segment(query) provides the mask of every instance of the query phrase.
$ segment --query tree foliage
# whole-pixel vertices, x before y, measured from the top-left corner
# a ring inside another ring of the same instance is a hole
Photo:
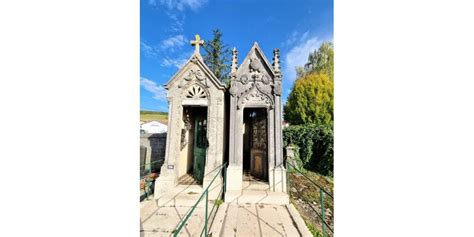
[[[315,171],[323,175],[333,176],[333,131],[331,127],[326,125],[307,124],[305,125],[291,125],[283,130],[284,145],[286,146],[290,144],[295,145],[299,148],[299,161],[305,169]]]
[[[230,69],[231,51],[227,45],[223,43],[222,38],[223,34],[218,28],[213,31],[213,39],[206,41],[203,47],[205,52],[203,57],[204,61],[217,78],[219,78],[222,82],[227,83],[229,73]]]
[[[310,53],[308,57],[308,61],[305,65],[304,70],[307,73],[318,72],[327,74],[332,80],[334,73],[334,53],[333,44],[330,42],[323,42],[319,48],[312,53]]]
[[[289,95],[288,100],[284,108],[284,119],[291,124],[306,124],[308,123],[322,125],[328,125],[332,126],[333,116],[333,82],[327,74],[314,72],[303,76],[303,77],[296,80],[293,88]]]
[[[292,90],[284,107],[284,119],[292,125],[283,130],[284,145],[293,144],[299,146],[299,158],[304,168],[315,171],[324,175],[333,175],[333,110],[334,104],[333,100],[334,90],[333,78],[334,70],[334,58],[333,45],[329,42],[325,42],[316,50],[308,55],[308,61],[304,66],[296,68],[297,77]]]

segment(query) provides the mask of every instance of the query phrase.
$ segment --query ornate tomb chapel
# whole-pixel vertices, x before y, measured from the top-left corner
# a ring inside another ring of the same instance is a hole
[[[230,96],[229,139],[229,165],[227,169],[227,192],[225,197],[226,201],[234,199],[243,194],[245,190],[263,190],[281,194],[279,198],[287,204],[288,200],[286,193],[286,170],[283,164],[282,145],[281,82],[282,78],[279,60],[279,49],[274,49],[273,65],[268,62],[258,44],[254,43],[250,51],[237,69],[237,52],[234,48],[231,72],[231,85],[229,89]]]
[[[167,95],[169,106],[168,129],[166,145],[165,160],[161,170],[160,175],[155,183],[155,198],[158,199],[163,195],[171,191],[179,185],[194,185],[206,188],[217,171],[216,168],[223,164],[224,156],[224,141],[222,137],[224,133],[224,109],[225,85],[221,83],[204,63],[199,50],[199,46],[205,43],[197,36],[192,43],[195,47],[194,53],[185,64],[164,86],[168,91]],[[222,185],[222,179],[214,181],[213,185]]]
[[[272,203],[287,204],[289,201],[286,188],[286,170],[283,163],[281,97],[281,83],[282,77],[279,59],[279,50],[275,48],[272,65],[268,62],[258,44],[254,44],[240,66],[238,66],[237,49],[233,49],[230,77],[230,83],[228,87],[219,80],[205,64],[198,48],[204,43],[196,34],[196,39],[191,42],[195,49],[194,53],[186,63],[164,86],[168,91],[169,114],[165,158],[160,174],[155,183],[154,195],[160,205],[167,203],[179,203],[178,199],[192,189],[200,193],[211,183],[210,192],[220,191],[225,179],[224,202],[257,203]],[[227,165],[219,176],[220,168],[223,164]],[[211,199],[218,198],[216,192]],[[217,179],[212,181],[217,174]]]

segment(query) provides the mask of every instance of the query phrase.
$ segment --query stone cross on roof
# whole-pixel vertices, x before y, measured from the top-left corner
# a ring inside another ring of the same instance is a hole
[[[200,46],[205,44],[204,43],[203,39],[202,41],[199,35],[197,33],[195,36],[195,40],[192,40],[191,43],[192,46],[195,46],[195,52],[196,54],[200,54]]]

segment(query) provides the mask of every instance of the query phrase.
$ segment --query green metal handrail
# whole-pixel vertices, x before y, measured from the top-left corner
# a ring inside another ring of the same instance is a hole
[[[320,185],[308,177],[300,170],[291,164],[287,160],[286,164],[291,167],[300,174],[308,180],[317,187],[319,188],[320,194],[321,210],[321,214],[320,214],[315,210],[316,213],[321,220],[323,224],[322,225],[323,237],[326,237],[326,228],[330,230],[332,234],[333,233],[334,233],[333,229],[326,223],[325,219],[326,215],[325,216],[324,197],[325,195],[329,196],[333,201],[334,199],[332,195],[332,194],[327,191]],[[289,183],[289,180],[287,176],[287,180]],[[288,168],[287,171],[288,173]]]
[[[225,170],[227,163],[226,161],[225,163],[215,169],[219,169],[219,170],[202,194],[196,202],[190,209],[187,213],[185,217],[178,226],[175,230],[173,234],[174,237],[178,236],[178,235],[182,229],[187,223],[187,222],[201,200],[205,197],[205,223],[200,235],[201,237],[204,232],[204,236],[208,236],[208,223],[209,221],[208,214],[213,212],[214,208],[215,208],[217,199],[216,199],[212,208],[210,212],[208,212],[209,190],[212,184],[219,174],[223,173],[223,184],[217,197],[218,199],[225,192],[226,180],[226,174]]]

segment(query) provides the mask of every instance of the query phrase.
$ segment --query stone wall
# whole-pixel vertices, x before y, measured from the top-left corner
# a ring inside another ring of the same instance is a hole
[[[167,133],[152,134],[146,133],[144,134],[140,134],[140,141],[141,153],[145,151],[144,160],[140,154],[140,174],[143,175],[145,167],[147,169],[151,168],[152,172],[156,172],[159,173],[161,167],[164,162],[165,157],[166,139]],[[152,167],[149,165],[151,162],[155,162]]]

